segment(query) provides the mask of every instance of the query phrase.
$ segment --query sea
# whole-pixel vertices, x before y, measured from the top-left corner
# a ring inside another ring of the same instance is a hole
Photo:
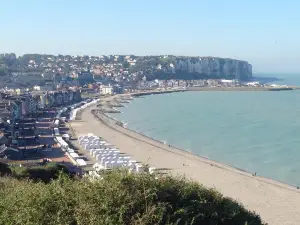
[[[128,128],[190,152],[252,173],[296,186],[300,186],[300,90],[271,92],[264,91],[256,92],[236,91],[238,92],[215,91],[201,92],[199,91],[146,96],[137,98],[121,109],[122,113],[110,115],[126,124]],[[255,74],[254,80],[258,80],[276,84],[300,85],[300,74]]]

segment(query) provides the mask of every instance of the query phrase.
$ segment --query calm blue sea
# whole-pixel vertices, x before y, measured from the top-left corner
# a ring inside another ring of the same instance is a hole
[[[251,172],[255,172],[259,175],[271,178],[294,185],[300,185],[300,91],[266,92],[219,92],[190,92],[148,96],[136,99],[121,109],[122,113],[111,115],[115,118],[127,123],[128,127],[149,136],[199,155],[231,165]],[[300,85],[300,74],[288,74],[276,75],[268,74],[263,77],[275,77],[282,79],[270,83]]]

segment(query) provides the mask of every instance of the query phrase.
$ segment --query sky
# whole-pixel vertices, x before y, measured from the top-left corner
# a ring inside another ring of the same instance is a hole
[[[163,55],[168,54],[184,56],[210,56],[240,59],[248,61],[253,67],[253,72],[294,73],[300,72],[300,1],[296,0],[244,0],[148,0],[27,0],[0,0],[0,53],[13,52],[19,55],[28,53],[84,55],[132,54],[139,55]]]

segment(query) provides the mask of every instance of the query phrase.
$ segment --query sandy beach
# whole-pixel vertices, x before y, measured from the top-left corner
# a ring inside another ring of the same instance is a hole
[[[115,121],[100,113],[98,115],[100,119],[96,119],[90,110],[97,109],[96,105],[84,110],[81,115],[81,121],[74,121],[70,124],[74,130],[75,136],[92,133],[105,139],[120,149],[120,151],[126,153],[138,161],[149,164],[157,168],[167,168],[169,172],[175,175],[184,175],[188,178],[197,181],[207,187],[214,188],[226,196],[230,197],[239,201],[247,208],[256,212],[261,216],[264,221],[271,225],[294,225],[299,224],[300,218],[300,192],[297,188],[269,179],[256,176],[238,169],[233,168],[217,162],[200,157],[164,144],[127,129],[121,127],[115,124]],[[106,102],[112,100],[114,96],[105,98]]]

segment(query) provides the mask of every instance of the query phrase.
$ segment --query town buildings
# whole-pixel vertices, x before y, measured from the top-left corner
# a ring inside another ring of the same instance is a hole
[[[79,90],[68,90],[66,91],[52,91],[44,93],[31,93],[19,95],[15,95],[7,96],[0,104],[0,108],[2,103],[3,107],[6,103],[5,109],[13,120],[23,118],[30,114],[35,113],[37,110],[50,108],[54,107],[58,107],[66,104],[70,104],[72,102],[81,101],[81,94]],[[0,117],[4,115],[0,113]],[[9,105],[11,107],[6,107]]]
[[[97,82],[100,82],[105,85],[109,84],[113,85],[117,84],[124,87],[133,86],[145,76],[147,81],[160,80],[169,80],[173,79],[180,80],[225,79],[249,80],[252,76],[252,66],[246,61],[225,58],[213,57],[185,57],[168,55],[148,56],[121,55],[95,56],[88,56],[52,55],[26,54],[17,58],[14,54],[5,54],[0,56],[0,68],[9,68],[10,74],[2,77],[3,82],[0,83],[0,87],[12,89],[21,88],[34,88],[35,90],[48,91],[64,88],[66,86],[82,86]]]
[[[4,154],[13,154],[17,157],[21,158],[25,158],[29,155],[38,151],[41,147],[38,141],[38,137],[36,131],[36,121],[41,112],[48,109],[50,110],[54,107],[58,107],[68,105],[75,102],[79,102],[81,99],[81,94],[79,90],[74,90],[70,89],[65,91],[54,91],[42,93],[28,93],[20,95],[12,95],[4,93],[0,93],[0,157]]]

